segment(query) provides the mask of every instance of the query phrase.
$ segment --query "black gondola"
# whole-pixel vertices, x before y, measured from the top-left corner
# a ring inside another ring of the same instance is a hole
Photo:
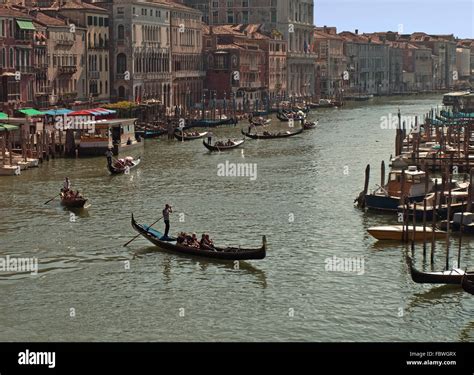
[[[263,126],[267,125],[271,123],[271,119],[257,118],[250,118],[249,121],[249,123],[257,127],[259,126]]]
[[[304,129],[300,128],[299,130],[295,132],[281,133],[265,135],[263,134],[254,134],[246,133],[242,128],[241,133],[246,136],[253,139],[274,139],[291,137],[302,133]]]
[[[474,295],[474,281],[471,280],[468,276],[464,276],[462,279],[461,285],[464,291],[473,295]]]
[[[305,119],[307,117],[298,115],[295,113],[286,113],[278,112],[277,115],[276,115],[279,120],[283,122],[289,122],[291,118],[294,121],[300,121]]]
[[[241,140],[235,141],[233,145],[226,145],[220,146],[214,145],[210,145],[204,140],[203,139],[203,144],[209,151],[213,152],[218,151],[216,152],[230,150],[230,149],[234,149],[241,146],[245,141],[245,139]]]
[[[116,174],[123,174],[139,165],[141,161],[141,160],[140,156],[136,159],[132,160],[132,165],[117,165],[117,162],[113,163],[108,163],[107,166],[110,173],[115,175]]]
[[[134,229],[145,238],[158,247],[163,250],[169,251],[177,253],[196,256],[227,260],[239,260],[264,259],[266,255],[266,236],[263,236],[263,242],[261,247],[256,249],[248,249],[237,247],[215,247],[215,250],[208,250],[179,245],[174,241],[170,242],[161,240],[164,234],[154,229],[136,222],[132,213],[131,224]]]
[[[454,269],[450,270],[429,272],[423,272],[418,270],[413,266],[413,262],[411,258],[407,256],[407,261],[409,266],[412,279],[415,283],[442,284],[446,284],[461,285],[462,280],[465,275],[471,275],[466,273],[462,269]]]
[[[233,125],[237,124],[237,120],[233,118],[229,118],[227,119],[222,119],[210,120],[206,119],[198,120],[191,120],[190,125],[186,127],[188,128],[195,127],[214,127],[224,125]]]
[[[87,201],[87,199],[82,197],[81,195],[80,197],[66,196],[62,191],[61,196],[61,205],[65,207],[72,208],[83,208]]]
[[[180,141],[188,141],[203,138],[206,134],[207,136],[208,132],[201,132],[197,135],[187,135],[185,131],[184,136],[182,135],[181,131],[177,129],[174,134],[175,138]]]

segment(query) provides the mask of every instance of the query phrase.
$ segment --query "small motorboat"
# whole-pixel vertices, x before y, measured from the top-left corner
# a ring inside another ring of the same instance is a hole
[[[391,240],[402,241],[404,232],[403,225],[388,225],[384,226],[377,226],[368,228],[368,233],[378,240]],[[408,239],[412,241],[414,233],[416,241],[424,240],[426,234],[426,239],[427,241],[431,240],[433,233],[433,229],[430,227],[426,227],[424,232],[423,226],[415,226],[415,231],[413,231],[413,226],[408,226]],[[443,238],[446,236],[446,232],[436,229],[434,230],[435,238]]]

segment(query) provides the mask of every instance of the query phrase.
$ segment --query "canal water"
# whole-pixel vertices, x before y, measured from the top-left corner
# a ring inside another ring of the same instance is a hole
[[[457,287],[417,285],[411,281],[405,259],[407,251],[403,245],[379,243],[366,233],[369,226],[396,222],[395,216],[367,214],[353,207],[353,200],[362,189],[366,164],[372,164],[371,188],[380,181],[379,162],[388,160],[394,148],[394,131],[381,128],[384,118],[400,110],[406,116],[420,115],[442,102],[438,95],[379,99],[335,109],[313,111],[310,118],[319,119],[319,127],[294,138],[275,140],[247,140],[243,148],[220,154],[209,154],[200,141],[181,143],[164,139],[146,141],[141,165],[128,175],[109,177],[104,158],[70,160],[56,159],[16,177],[1,177],[0,182],[0,257],[36,257],[39,263],[39,274],[0,272],[0,341],[401,341],[471,341],[474,336],[473,298]],[[258,247],[264,234],[268,237],[267,259],[237,263],[191,258],[158,251],[141,237],[126,247],[121,246],[135,235],[130,225],[131,212],[141,222],[151,223],[161,216],[161,210],[167,201],[174,206],[171,222],[172,235],[181,230],[210,233],[216,243]],[[86,212],[69,213],[56,200],[44,205],[59,189],[65,176],[70,176],[73,186],[89,198],[91,206]],[[218,176],[218,170],[227,162],[256,164],[256,176]],[[338,258],[356,260],[359,267],[356,272],[332,271],[327,265]],[[461,267],[471,266],[474,241],[464,238]],[[214,135],[225,138],[240,137],[241,126],[214,129]],[[437,241],[434,267],[440,269],[444,266],[445,241]],[[430,269],[419,246],[415,252],[417,268]],[[453,238],[451,245],[452,261],[456,259],[457,239]]]

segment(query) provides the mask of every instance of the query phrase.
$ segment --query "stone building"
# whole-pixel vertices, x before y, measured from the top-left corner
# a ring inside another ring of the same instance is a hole
[[[292,97],[301,98],[314,95],[315,89],[315,55],[311,49],[313,41],[314,0],[253,0],[249,1],[207,0],[181,0],[186,4],[205,12],[202,18],[211,25],[236,24],[263,24],[267,32],[278,30],[282,35],[284,40],[288,42],[287,59],[287,90]]]
[[[106,9],[80,0],[70,0],[64,2],[63,6],[56,8],[60,15],[67,19],[69,25],[86,29],[85,43],[86,47],[85,55],[86,75],[85,80],[79,83],[81,90],[86,93],[89,102],[106,102],[110,100],[110,80],[109,33],[109,17]],[[55,13],[50,7],[50,10],[42,9],[51,16]]]
[[[171,37],[172,85],[173,96],[172,101],[172,105],[187,110],[193,108],[196,104],[201,102],[201,98],[203,91],[204,78],[206,74],[203,70],[202,52],[203,50],[203,32],[202,13],[198,10],[185,6],[180,3],[177,2],[169,4]]]
[[[38,100],[38,106],[41,108],[49,105],[64,106],[69,106],[75,101],[86,101],[87,98],[85,52],[86,30],[84,27],[76,26],[73,28],[62,18],[48,16],[41,12],[35,13],[35,21],[46,28],[47,37],[45,54],[35,56],[36,60],[35,65],[37,72],[35,87],[35,95]]]
[[[328,98],[340,95],[344,89],[344,74],[347,70],[347,60],[344,54],[344,38],[337,35],[337,29],[334,27],[324,27],[316,27],[313,33],[314,39],[313,46],[313,50],[316,54],[317,98],[323,97]]]
[[[158,100],[165,106],[169,108],[172,104],[172,82],[170,46],[170,9],[166,3],[119,0],[101,5],[107,9],[111,18],[111,42],[112,100],[126,100],[139,102],[153,99]]]
[[[344,39],[344,53],[347,59],[349,82],[346,86],[349,94],[357,94],[361,93],[379,95],[390,93],[390,53],[388,44],[381,42],[379,38],[366,35],[359,35],[357,29],[354,33],[346,31],[338,34]]]
[[[33,67],[36,30],[32,17],[17,10],[4,6],[0,6],[0,107],[2,112],[8,112],[12,114],[14,109],[24,106],[32,106],[34,103],[34,89],[35,71]]]

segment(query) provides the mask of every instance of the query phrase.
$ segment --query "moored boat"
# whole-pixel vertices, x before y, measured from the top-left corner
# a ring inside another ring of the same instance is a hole
[[[432,191],[434,185],[431,180],[426,181],[427,177],[425,172],[418,170],[416,166],[411,166],[406,170],[392,170],[389,174],[389,181],[385,186],[381,186],[371,193],[365,195],[365,205],[368,209],[386,211],[397,211],[399,206],[402,202],[400,202],[402,195],[407,197],[410,202],[418,202],[423,200],[425,196],[425,183],[428,188],[428,193]]]
[[[474,295],[474,282],[471,278],[466,275],[462,278],[462,280],[461,285],[464,291],[473,295]]]
[[[368,228],[368,233],[378,240],[393,240],[402,241],[403,239],[404,230],[403,225],[387,225],[383,226],[377,226]],[[415,234],[415,240],[417,241],[426,239],[427,241],[432,239],[433,234],[433,229],[430,227],[426,227],[424,232],[423,226],[415,226],[415,230],[413,230],[413,226],[408,226],[408,239],[411,240],[413,239],[413,234]],[[441,238],[446,236],[446,232],[436,229],[435,228],[434,234],[436,238]]]
[[[178,244],[176,240],[171,238],[164,239],[162,233],[148,226],[136,222],[132,213],[131,223],[132,227],[140,234],[149,241],[161,249],[181,254],[227,260],[239,260],[264,259],[266,255],[266,250],[267,246],[266,241],[266,236],[263,236],[263,242],[260,248],[223,247],[215,247],[215,250],[210,250],[191,247]]]
[[[249,118],[249,123],[255,126],[263,126],[267,125],[271,123],[271,119],[267,119],[260,117],[256,118]]]
[[[290,137],[295,136],[302,133],[304,129],[300,127],[300,129],[294,132],[290,132],[288,131],[283,133],[281,132],[275,133],[265,132],[262,134],[253,134],[246,132],[245,132],[242,128],[241,133],[247,137],[254,139],[271,139],[286,138]]]
[[[184,136],[183,133],[179,130],[177,129],[174,134],[175,138],[180,141],[188,141],[202,138],[208,134],[208,132],[194,132],[190,133],[188,132],[184,132]]]
[[[410,268],[410,272],[412,279],[415,283],[442,284],[446,284],[461,285],[462,280],[465,275],[474,276],[473,274],[466,273],[462,269],[454,268],[450,270],[425,272],[417,270],[413,264],[413,260],[409,257],[407,257],[407,261]]]
[[[208,144],[205,140],[203,140],[203,144],[209,151],[213,152],[218,151],[216,152],[224,151],[240,147],[245,141],[245,139],[241,140],[235,140],[232,145],[222,144],[221,145],[218,141],[213,145]]]
[[[206,119],[195,120],[191,120],[190,125],[187,127],[214,127],[224,125],[232,125],[237,124],[237,120],[233,118],[227,118],[223,119],[218,119],[214,120]]]

